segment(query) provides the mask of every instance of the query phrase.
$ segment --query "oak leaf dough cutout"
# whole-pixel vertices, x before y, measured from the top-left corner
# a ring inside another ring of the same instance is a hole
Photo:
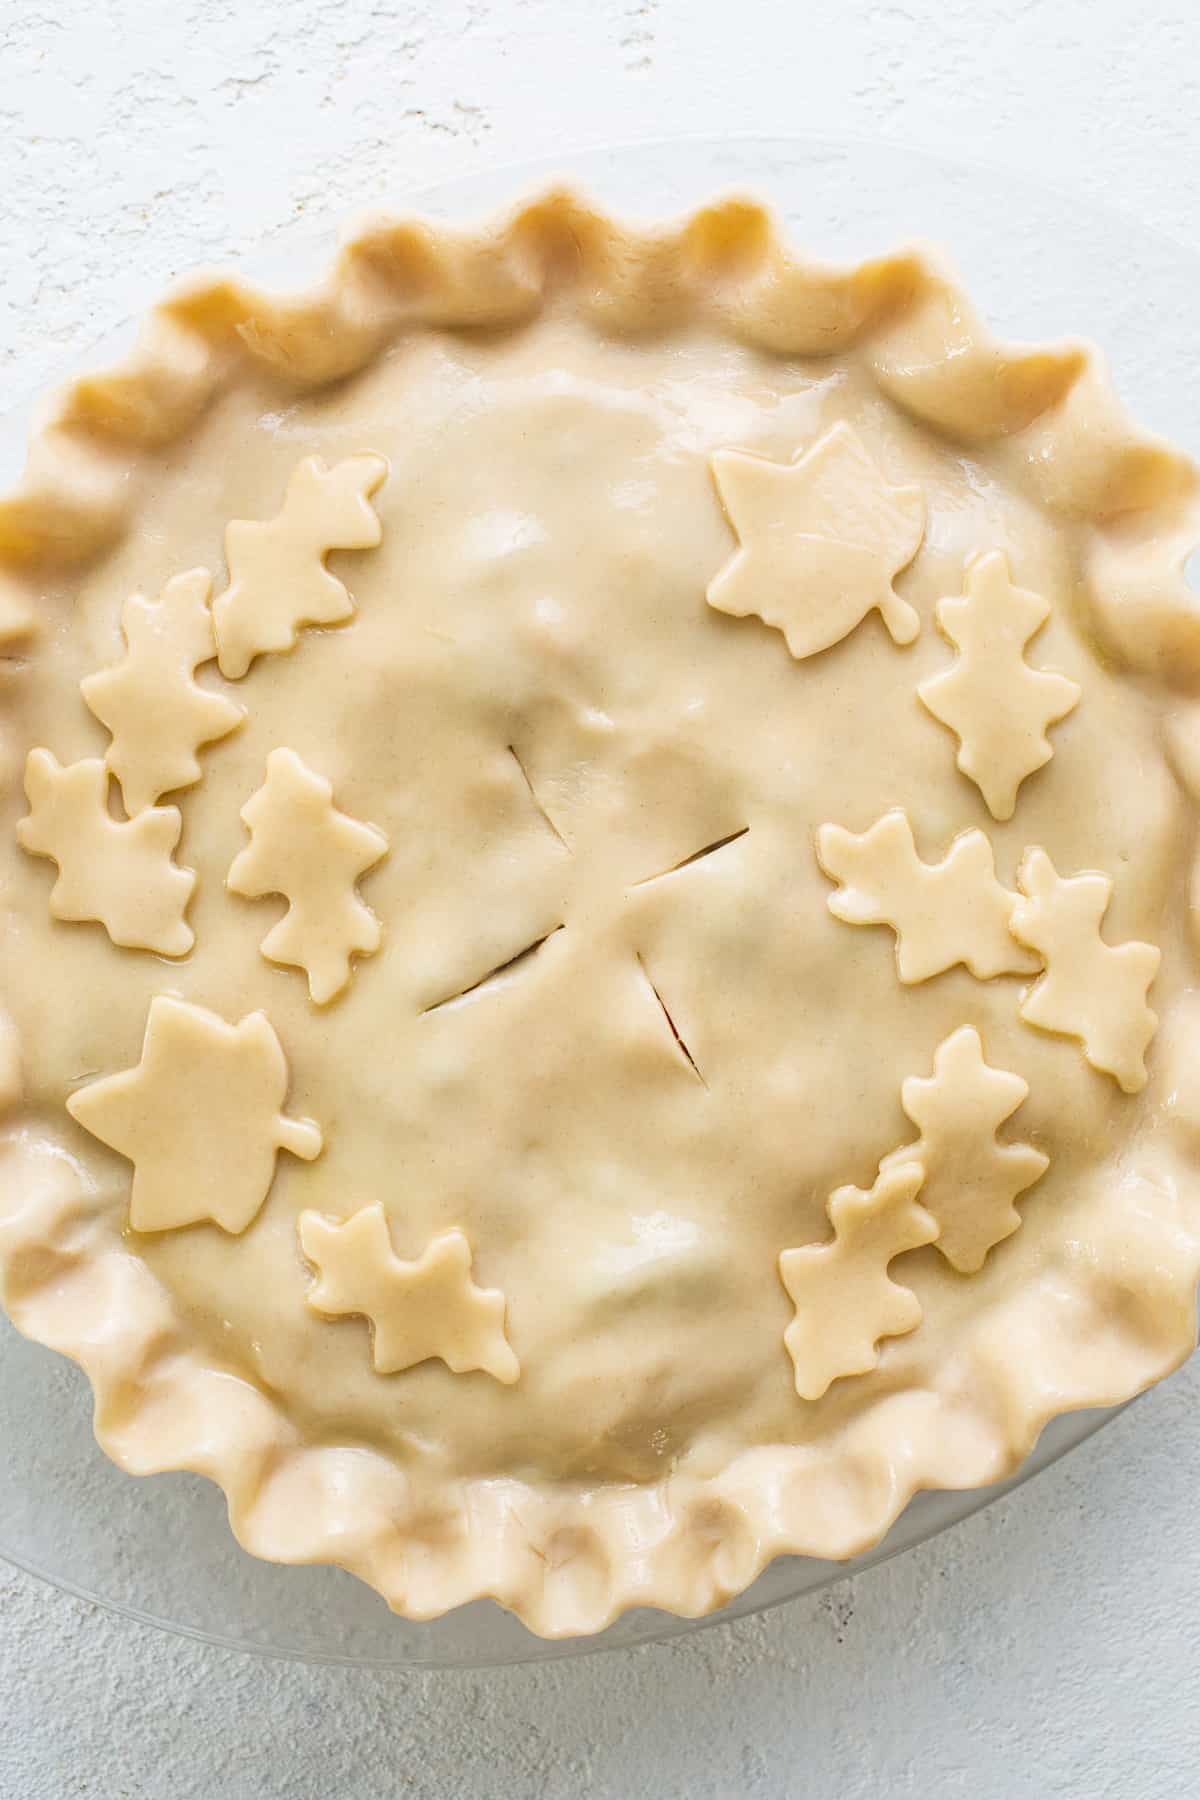
[[[823,872],[838,885],[826,904],[836,918],[851,925],[888,924],[896,934],[896,967],[902,984],[917,984],[961,963],[978,979],[1035,971],[1039,964],[1015,943],[1009,927],[1018,896],[1001,885],[996,876],[992,846],[984,832],[974,828],[957,835],[943,861],[927,864],[919,858],[907,814],[899,808],[889,811],[860,836],[834,824],[823,824],[817,832],[816,855]]]
[[[921,1163],[907,1161],[882,1170],[870,1191],[841,1186],[830,1197],[827,1213],[835,1234],[831,1242],[783,1250],[779,1258],[779,1274],[797,1313],[783,1337],[794,1366],[796,1391],[805,1400],[818,1400],[837,1378],[869,1372],[877,1366],[879,1340],[909,1333],[922,1321],[922,1308],[912,1291],[889,1278],[888,1266],[896,1256],[936,1240],[938,1228],[934,1217],[914,1200],[925,1178]]]
[[[783,633],[791,655],[798,660],[820,653],[849,634],[872,609],[878,609],[895,643],[908,644],[919,634],[920,616],[893,588],[894,577],[914,559],[925,531],[925,504],[919,485],[890,486],[849,424],[839,423],[792,463],[780,464],[742,451],[721,450],[710,458],[717,491],[740,546],[708,586],[708,604],[738,618],[753,614]]]
[[[261,942],[262,954],[273,962],[303,969],[308,976],[310,996],[316,1005],[329,1002],[348,984],[353,954],[370,955],[378,949],[383,934],[378,919],[356,894],[355,882],[387,853],[389,843],[381,832],[344,814],[333,805],[331,783],[313,771],[291,749],[277,748],[268,757],[266,779],[239,814],[251,833],[251,843],[236,857],[226,878],[229,890],[252,899],[277,894],[288,900],[287,911]]]
[[[505,1297],[499,1290],[479,1288],[473,1281],[471,1247],[463,1231],[454,1228],[433,1239],[416,1261],[404,1261],[394,1254],[383,1204],[373,1203],[339,1224],[312,1210],[301,1214],[299,1225],[301,1248],[320,1276],[306,1295],[310,1308],[324,1316],[362,1315],[372,1326],[374,1368],[381,1374],[397,1373],[432,1358],[440,1358],[454,1374],[482,1370],[506,1386],[516,1382],[520,1372],[517,1358],[505,1336]]]
[[[1012,918],[1012,933],[1041,956],[1046,970],[1021,1002],[1020,1015],[1026,1022],[1049,1032],[1077,1039],[1090,1066],[1111,1075],[1126,1094],[1139,1092],[1147,1080],[1144,1056],[1159,1021],[1146,1002],[1162,956],[1158,948],[1135,939],[1112,947],[1101,938],[1101,925],[1112,895],[1113,881],[1102,873],[1088,872],[1061,878],[1045,850],[1034,846],[1026,851],[1016,876],[1022,895]]]
[[[881,1171],[918,1162],[926,1173],[920,1202],[939,1224],[936,1247],[955,1270],[968,1275],[981,1269],[991,1248],[1015,1232],[1022,1222],[1013,1200],[1037,1181],[1049,1165],[1049,1157],[1028,1143],[997,1141],[997,1130],[1021,1105],[1030,1093],[1027,1082],[1017,1074],[987,1065],[978,1031],[965,1025],[946,1038],[935,1051],[932,1077],[909,1077],[902,1084],[902,1107],[920,1133],[918,1140],[892,1151],[880,1164]]]
[[[253,1011],[233,1026],[210,1010],[161,994],[151,1001],[140,1062],[135,1067],[90,1083],[67,1098],[67,1110],[88,1132],[135,1164],[130,1199],[130,1223],[137,1232],[159,1232],[210,1220],[234,1236],[244,1231],[256,1217],[271,1187],[279,1148],[310,1161],[322,1151],[322,1133],[315,1123],[283,1115],[289,1073],[282,1046],[264,1013]]]
[[[31,811],[16,826],[17,841],[28,853],[55,861],[59,872],[50,895],[50,913],[60,921],[99,921],[115,945],[180,958],[193,947],[194,935],[184,916],[196,879],[194,871],[180,867],[172,860],[183,826],[178,807],[150,807],[126,822],[113,818],[108,809],[110,772],[100,759],[85,759],[63,767],[48,749],[36,748],[27,755],[24,783]]]
[[[1006,557],[998,551],[975,558],[968,566],[964,595],[940,600],[936,614],[941,631],[960,654],[950,668],[919,685],[917,692],[928,711],[960,739],[956,766],[978,786],[993,817],[1005,821],[1013,815],[1020,783],[1050,760],[1053,750],[1045,731],[1075,709],[1082,693],[1078,684],[1061,674],[1034,668],[1025,660],[1025,646],[1050,617],[1050,603],[1041,596],[1012,584]]]
[[[318,456],[304,459],[291,474],[281,512],[267,521],[233,520],[226,529],[225,546],[230,585],[214,600],[212,611],[220,670],[229,679],[240,679],[260,654],[286,652],[295,645],[301,626],[339,624],[353,615],[355,608],[346,586],[324,566],[329,550],[374,548],[381,542],[382,525],[369,497],[384,481],[389,466],[382,456],[365,454],[348,457],[329,468]]]
[[[127,652],[120,663],[88,676],[80,684],[87,707],[112,734],[105,762],[119,782],[127,813],[134,815],[151,806],[164,794],[194,785],[202,775],[197,749],[231,733],[244,721],[244,710],[225,697],[200,687],[193,678],[196,668],[216,655],[210,606],[211,576],[202,568],[172,577],[156,602],[136,593],[124,605],[121,624]]]

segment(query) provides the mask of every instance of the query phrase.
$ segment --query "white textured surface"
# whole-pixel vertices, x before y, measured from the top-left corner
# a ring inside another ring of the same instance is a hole
[[[499,1673],[401,1676],[271,1665],[159,1637],[13,1575],[0,1575],[0,1792],[6,1800],[226,1800],[612,1796],[612,1800],[915,1795],[1160,1800],[1193,1794],[1200,1747],[1197,1489],[1200,1485],[1200,1366],[1195,1363],[1054,1471],[936,1542],[809,1601],[666,1648]],[[589,143],[685,132],[864,132],[994,159],[1111,201],[1194,244],[1200,233],[1200,69],[1192,0],[1159,0],[1148,10],[1089,0],[948,0],[943,6],[629,0],[254,0],[7,0],[0,13],[0,409],[183,268],[307,230],[306,217],[359,206],[471,168]]]

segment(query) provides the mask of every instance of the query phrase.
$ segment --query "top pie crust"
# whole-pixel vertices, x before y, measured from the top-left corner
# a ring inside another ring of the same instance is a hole
[[[230,278],[196,278],[152,312],[126,365],[73,383],[43,414],[20,489],[0,504],[0,618],[4,639],[0,1265],[9,1316],[88,1371],[101,1444],[127,1470],[198,1469],[223,1485],[240,1542],[269,1559],[341,1563],[414,1618],[491,1594],[542,1634],[592,1632],[635,1603],[693,1615],[723,1604],[781,1552],[845,1558],[876,1541],[919,1487],[987,1484],[1014,1468],[1055,1413],[1124,1399],[1175,1366],[1193,1346],[1200,1251],[1200,1036],[1192,897],[1200,771],[1200,617],[1181,570],[1200,532],[1200,486],[1188,460],[1131,426],[1087,347],[1015,350],[993,343],[943,269],[920,252],[835,271],[796,258],[760,206],[725,200],[672,227],[635,231],[559,190],[476,232],[386,218],[359,227],[319,289],[281,300]]]

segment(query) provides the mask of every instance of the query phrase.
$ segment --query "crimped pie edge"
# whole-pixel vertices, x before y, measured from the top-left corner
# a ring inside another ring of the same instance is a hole
[[[1200,1210],[1149,1168],[1130,1201],[1140,1287],[1079,1258],[1070,1330],[1048,1325],[1053,1309],[1028,1308],[1026,1342],[988,1344],[944,1391],[892,1392],[876,1372],[877,1398],[829,1445],[748,1449],[710,1480],[676,1474],[645,1486],[539,1487],[508,1478],[456,1482],[435,1518],[414,1515],[402,1471],[373,1450],[306,1446],[279,1407],[247,1382],[205,1364],[148,1267],[78,1211],[78,1189],[56,1158],[29,1184],[19,1172],[34,1140],[17,1122],[2,1149],[9,1190],[0,1206],[0,1272],[6,1309],[22,1333],[78,1361],[93,1384],[98,1441],[130,1473],[191,1468],[220,1483],[239,1542],[270,1561],[339,1563],[375,1586],[398,1612],[424,1619],[489,1594],[547,1637],[595,1632],[635,1604],[694,1617],[726,1603],[780,1553],[849,1558],[877,1542],[919,1488],[980,1486],[1012,1472],[1056,1413],[1124,1400],[1178,1366],[1195,1344]],[[348,235],[327,279],[302,295],[273,297],[225,274],[191,278],[152,311],[123,365],[77,379],[47,403],[36,423],[24,479],[0,505],[0,642],[36,637],[36,578],[83,564],[118,540],[137,514],[140,474],[246,366],[300,392],[354,372],[408,329],[517,324],[562,291],[598,329],[634,334],[701,320],[762,349],[810,357],[860,344],[882,393],[929,427],[965,442],[1002,438],[1035,478],[1045,504],[1080,526],[1093,630],[1113,658],[1188,695],[1200,676],[1200,615],[1182,568],[1200,533],[1200,476],[1190,460],[1135,427],[1114,397],[1100,358],[1085,344],[1017,350],[993,342],[952,280],[926,250],[910,250],[841,270],[795,259],[772,217],[752,199],[722,199],[674,225],[645,229],[617,223],[571,191],[555,188],[473,231],[401,217],[372,217]],[[1200,1151],[1200,1101],[1182,1080],[1174,1099],[1176,1149],[1193,1160]],[[1200,1016],[1175,1017],[1161,1053],[1175,1066],[1200,1059]],[[6,1024],[4,1070],[10,1114],[19,1106],[19,1049]],[[1200,758],[1172,759],[1189,794],[1200,799]]]

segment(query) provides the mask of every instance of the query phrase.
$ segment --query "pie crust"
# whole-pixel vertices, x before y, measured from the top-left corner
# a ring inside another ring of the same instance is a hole
[[[796,258],[760,205],[726,199],[671,227],[634,229],[557,189],[478,231],[386,217],[358,226],[319,289],[280,299],[226,276],[193,278],[150,314],[128,363],[75,382],[43,411],[20,488],[0,504],[0,625],[4,640],[0,1266],[9,1317],[87,1370],[103,1449],[130,1473],[191,1468],[221,1484],[239,1542],[269,1560],[341,1564],[414,1619],[490,1594],[543,1635],[593,1633],[634,1604],[695,1616],[725,1603],[783,1552],[844,1559],[877,1542],[917,1489],[975,1487],[1010,1473],[1054,1414],[1123,1400],[1173,1369],[1193,1347],[1200,1254],[1200,1005],[1195,998],[1195,802],[1200,796],[1200,616],[1182,568],[1200,533],[1200,484],[1189,460],[1131,425],[1090,348],[1013,349],[993,342],[943,268],[922,251],[835,270]]]

